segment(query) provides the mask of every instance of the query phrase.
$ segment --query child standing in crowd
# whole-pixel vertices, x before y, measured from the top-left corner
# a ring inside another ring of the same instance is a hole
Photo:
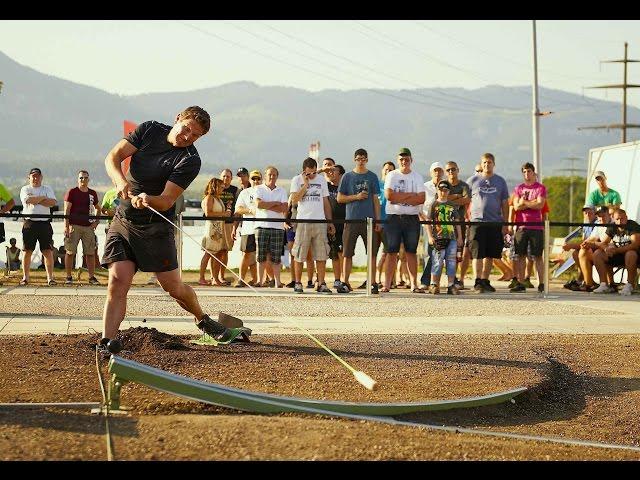
[[[440,293],[440,281],[444,263],[446,263],[448,282],[447,294],[458,295],[459,291],[455,283],[455,278],[457,262],[457,258],[462,256],[462,238],[460,225],[444,224],[442,222],[460,221],[459,211],[457,206],[447,200],[452,185],[446,180],[441,180],[437,185],[437,198],[432,205],[427,219],[435,223],[426,225],[429,244],[433,246],[432,282],[428,293],[436,294]]]

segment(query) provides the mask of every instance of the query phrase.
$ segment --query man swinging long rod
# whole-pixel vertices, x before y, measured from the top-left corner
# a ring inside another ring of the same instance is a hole
[[[305,329],[298,325],[294,321],[287,317],[285,313],[275,306],[275,309],[289,322],[331,355],[353,374],[356,380],[366,388],[370,390],[375,390],[377,386],[377,382],[364,372],[355,369]],[[196,240],[184,231],[184,230],[150,206],[147,206],[150,210],[164,219],[176,228],[192,241],[197,244],[199,248],[203,248],[206,252],[226,269],[230,271],[238,280],[242,282],[261,298],[268,302],[268,299],[241,278],[221,261],[214,256],[210,251],[205,248]]]

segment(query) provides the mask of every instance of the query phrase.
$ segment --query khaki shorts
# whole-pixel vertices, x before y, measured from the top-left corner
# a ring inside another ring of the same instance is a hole
[[[309,248],[311,248],[313,259],[315,261],[327,261],[330,249],[327,237],[327,224],[319,223],[298,223],[294,242],[291,253],[296,261],[301,263],[306,261]]]
[[[82,240],[83,253],[86,255],[93,255],[96,248],[96,237],[94,228],[89,226],[71,225],[72,231],[69,237],[65,238],[64,245],[67,254],[72,255],[76,254],[79,242]]]

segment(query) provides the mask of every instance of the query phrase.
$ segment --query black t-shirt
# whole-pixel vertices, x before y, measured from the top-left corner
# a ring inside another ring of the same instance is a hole
[[[611,226],[606,229],[606,234],[611,240],[615,247],[622,247],[632,243],[631,235],[635,233],[640,233],[640,225],[634,221],[630,220],[627,220],[625,228],[623,231],[620,231],[616,225]]]
[[[238,187],[234,186],[235,185],[231,185],[225,189],[221,194],[220,198],[225,205],[225,209],[230,207],[231,211],[231,215],[233,216],[235,211],[235,203],[237,199],[238,195]]]
[[[130,189],[133,194],[145,193],[154,196],[159,195],[164,191],[167,181],[171,181],[185,190],[198,175],[201,165],[201,160],[197,151],[193,145],[181,148],[175,147],[167,141],[167,136],[171,130],[170,126],[154,121],[148,121],[141,124],[124,139],[130,143],[138,149],[132,156],[129,170],[125,176],[130,185]],[[117,212],[130,221],[143,223],[150,222],[163,222],[162,218],[147,209],[136,209],[131,206],[129,199],[120,201]],[[170,220],[175,219],[175,204],[169,209],[161,213]]]
[[[337,202],[338,189],[339,185],[334,185],[329,182],[327,182],[329,193],[329,197],[328,197],[332,212],[332,218],[337,219],[344,219],[346,212],[346,204]],[[341,228],[343,224],[335,224]]]
[[[468,198],[470,197],[470,192],[468,184],[464,181],[458,180],[458,185],[451,185],[451,188],[449,192],[450,195],[456,194],[457,195],[461,195]],[[459,220],[464,220],[467,207],[467,205],[457,205]]]

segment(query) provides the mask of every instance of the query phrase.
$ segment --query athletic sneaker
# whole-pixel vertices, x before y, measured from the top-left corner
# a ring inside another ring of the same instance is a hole
[[[93,276],[89,278],[88,283],[92,285],[100,285],[100,283],[98,279],[94,276]]]
[[[454,285],[448,286],[447,289],[447,294],[450,295],[459,295],[460,293],[458,288],[454,281]]]
[[[313,289],[315,284],[314,283],[312,280],[309,280],[307,283],[307,288],[309,288]]]
[[[294,293],[302,293],[304,292],[302,283],[297,283],[296,281],[294,288]]]
[[[489,280],[487,279],[483,279],[481,280],[483,283],[485,291],[494,292],[497,290],[492,286],[491,285]]]
[[[518,284],[508,290],[512,293],[522,293],[526,292],[526,288],[524,284],[520,283],[516,283]]]
[[[224,340],[230,334],[230,330],[220,323],[210,318],[206,313],[201,320],[195,324],[202,331],[216,340]]]
[[[292,281],[285,285],[288,288],[294,288],[296,283],[295,280],[292,280]]]
[[[571,280],[563,285],[563,288],[573,291],[578,291],[573,288],[579,289],[580,285],[581,284],[574,279]]]
[[[341,282],[341,285],[336,289],[337,293],[347,294],[351,291],[347,283]]]
[[[476,279],[473,289],[476,292],[480,293],[484,293],[485,291],[484,284],[480,279]]]
[[[544,291],[544,283],[540,283],[537,288],[538,288],[538,292],[543,293]]]
[[[65,285],[71,285],[73,282],[73,280],[72,276],[67,276],[65,281]]]
[[[511,281],[507,287],[508,288],[510,289],[516,287],[519,283],[517,279],[515,277],[511,279]]]
[[[333,292],[327,286],[325,282],[324,282],[318,286],[316,290],[319,293],[328,294],[332,294]]]
[[[378,284],[374,283],[371,288],[371,294],[379,294],[379,289]]]
[[[605,284],[601,284],[600,286],[593,290],[593,293],[599,294],[606,293],[606,294],[611,293],[615,293],[616,289],[613,287],[609,285]]]
[[[523,283],[526,288],[534,288],[533,284],[531,282],[529,277],[526,277]]]
[[[619,293],[621,294],[619,295],[627,296],[631,295],[633,291],[633,286],[631,283],[627,283],[622,289]]]
[[[357,289],[362,290],[367,288],[367,281],[365,281],[358,287],[357,288]]]
[[[455,278],[454,282],[454,286],[455,286],[457,290],[463,290],[465,289],[464,284],[462,281],[457,278]]]
[[[336,288],[340,287],[340,286],[342,282],[339,280],[334,280],[333,287]]]

